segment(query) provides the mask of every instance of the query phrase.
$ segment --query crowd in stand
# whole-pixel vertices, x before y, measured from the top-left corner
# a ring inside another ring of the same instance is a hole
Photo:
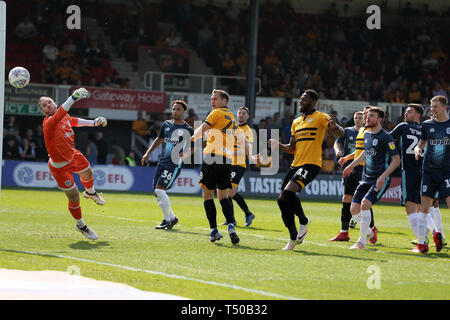
[[[400,15],[402,23],[377,30],[364,29],[366,14],[356,18],[349,13],[351,4],[333,3],[325,15],[296,13],[287,0],[278,1],[264,0],[259,8],[257,77],[261,80],[261,96],[284,97],[288,111],[284,115],[276,114],[254,123],[254,129],[280,129],[280,140],[287,144],[290,138],[290,126],[293,119],[293,100],[306,88],[315,88],[323,99],[356,100],[360,101],[428,104],[431,96],[442,95],[448,97],[450,78],[450,45],[448,41],[450,7],[448,12],[431,12],[426,5],[419,9],[408,3],[399,12],[390,12],[384,7],[382,12]],[[121,4],[101,4],[102,15],[97,14],[100,6],[95,2],[80,3],[87,10],[86,16],[96,16],[98,25],[102,26],[121,56],[131,60],[137,60],[137,47],[142,44],[163,47],[180,47],[187,44],[198,52],[215,74],[245,76],[248,59],[248,27],[250,19],[248,8],[239,8],[229,0],[225,8],[217,6],[210,0],[203,6],[189,0],[177,0],[173,2],[150,3],[134,0],[132,7]],[[25,0],[14,6],[8,13],[8,39],[7,71],[24,59],[30,64],[34,82],[130,88],[128,83],[110,66],[110,58],[104,47],[103,39],[91,37],[85,29],[68,31],[65,27],[67,1],[62,1],[57,5],[49,7],[42,2]],[[24,138],[15,133],[13,120],[5,125],[5,158],[45,160],[47,156],[38,137],[42,137],[42,128],[33,128]],[[150,143],[157,137],[160,124],[171,115],[164,114],[156,120],[144,119],[141,114],[133,124],[133,130]],[[338,171],[332,146],[333,137],[327,135],[323,144],[324,172]],[[96,137],[86,137],[84,153],[93,159],[97,154],[97,163],[106,163],[98,157],[103,153]],[[113,143],[114,163],[124,164],[127,157],[120,146]],[[285,154],[280,157],[281,170],[286,170],[292,157]],[[228,88],[232,95],[246,93],[242,84]],[[191,108],[187,121],[200,120]],[[382,126],[391,130],[394,123],[387,121]],[[342,126],[352,125],[343,119],[336,118]],[[162,29],[160,22],[171,25],[171,29]],[[152,165],[157,161],[156,157],[150,160]]]
[[[38,83],[92,86],[118,88],[130,88],[129,80],[121,77],[115,69],[111,67],[110,58],[104,47],[102,36],[97,37],[91,36],[85,28],[70,30],[66,28],[66,21],[67,17],[66,10],[71,3],[67,1],[54,2],[51,6],[44,2],[24,0],[8,7],[7,45],[6,74],[14,67],[18,65],[26,67],[30,72],[33,82]]]

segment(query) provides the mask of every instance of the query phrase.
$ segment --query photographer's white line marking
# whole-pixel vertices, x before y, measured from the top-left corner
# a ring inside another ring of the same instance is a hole
[[[139,269],[135,268],[106,262],[102,262],[88,259],[81,258],[62,255],[50,254],[30,251],[14,250],[10,249],[0,248],[0,249],[8,252],[12,252],[44,256],[62,258],[78,261],[91,263],[113,267],[128,270],[128,271],[143,272],[150,274],[163,276],[165,277],[191,281],[197,282],[210,285],[224,287],[247,292],[283,299],[294,300],[304,300],[304,299],[295,297],[287,296],[282,295],[265,291],[247,288],[235,285],[193,278],[187,277],[181,275],[164,273],[164,272],[150,270],[144,269]]]

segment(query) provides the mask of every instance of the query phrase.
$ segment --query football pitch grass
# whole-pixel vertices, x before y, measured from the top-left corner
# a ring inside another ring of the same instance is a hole
[[[67,200],[63,192],[10,189],[3,189],[1,195],[0,220],[0,268],[27,270],[47,270],[64,271],[78,269],[81,276],[131,285],[139,289],[176,295],[192,299],[224,300],[249,299],[450,299],[450,257],[447,246],[438,254],[432,245],[428,254],[421,255],[410,252],[413,235],[403,208],[399,205],[376,205],[374,209],[375,222],[379,230],[377,243],[364,251],[348,250],[359,236],[359,227],[350,230],[350,242],[328,242],[340,230],[340,203],[303,201],[304,212],[313,219],[304,242],[292,251],[282,251],[288,240],[288,233],[283,224],[275,198],[246,200],[256,218],[250,228],[244,228],[244,215],[235,203],[235,213],[238,224],[236,230],[241,240],[238,245],[232,245],[225,226],[218,226],[224,237],[215,243],[209,242],[209,228],[200,196],[186,196],[170,195],[172,207],[180,222],[170,231],[154,229],[163,217],[153,195],[104,192],[103,196],[107,204],[101,207],[86,199],[81,199],[84,221],[100,236],[96,242],[89,241],[75,230],[75,224],[67,209]],[[449,235],[449,209],[441,208],[444,227]],[[223,222],[220,204],[216,201],[219,223]]]

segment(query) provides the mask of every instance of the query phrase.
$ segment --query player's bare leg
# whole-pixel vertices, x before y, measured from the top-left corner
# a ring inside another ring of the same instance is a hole
[[[73,217],[76,221],[76,229],[80,232],[87,238],[91,240],[97,240],[98,236],[96,234],[92,229],[88,228],[84,221],[83,222],[80,204],[80,200],[79,191],[76,185],[74,188],[64,191],[69,201],[68,206],[70,212]]]
[[[105,200],[100,196],[102,195],[97,193],[94,187],[93,172],[91,168],[90,167],[85,170],[81,172],[78,173],[80,177],[81,184],[85,187],[85,191],[83,193],[84,198],[91,199],[98,205],[102,205],[106,204]]]

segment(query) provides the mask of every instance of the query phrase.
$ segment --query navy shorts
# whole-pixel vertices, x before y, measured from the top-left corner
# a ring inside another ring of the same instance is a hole
[[[376,181],[368,183],[362,180],[356,189],[355,193],[353,197],[352,202],[360,204],[364,198],[368,199],[372,204],[374,204],[381,199],[384,194],[388,189],[390,185],[391,180],[390,175],[386,180],[384,185],[380,190],[376,190]]]
[[[153,188],[155,189],[157,185],[158,185],[167,189],[167,190],[171,188],[176,178],[180,175],[181,169],[181,167],[176,165],[164,164],[158,164],[155,173],[153,183]]]
[[[422,179],[422,173],[420,168],[416,168],[414,169],[407,169],[402,171],[401,190],[402,190],[401,205],[405,205],[406,201],[409,201],[413,203],[420,204],[421,202],[420,188],[420,184]]]
[[[441,169],[425,169],[423,173],[421,189],[421,195],[426,196],[431,198],[435,198],[437,192],[439,192],[439,196],[444,199],[450,196],[450,172],[445,171]]]
[[[362,178],[363,166],[361,165],[357,165],[352,172],[347,178],[343,178],[344,190],[344,194],[353,196]]]

